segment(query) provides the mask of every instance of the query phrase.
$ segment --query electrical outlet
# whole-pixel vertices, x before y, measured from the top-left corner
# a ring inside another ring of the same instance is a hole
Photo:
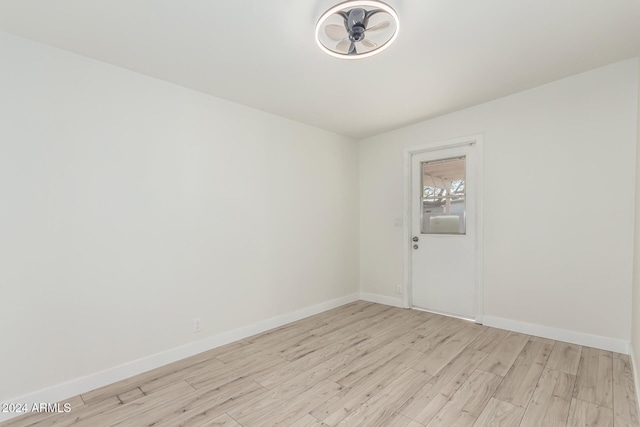
[[[193,318],[193,332],[196,333],[200,332],[201,330],[201,319],[199,318]]]
[[[397,286],[396,290],[397,294],[402,294],[402,285],[397,285]]]

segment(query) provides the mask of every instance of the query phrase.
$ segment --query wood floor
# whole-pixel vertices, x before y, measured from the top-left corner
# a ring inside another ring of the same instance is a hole
[[[359,301],[195,356],[70,399],[72,410],[67,414],[31,414],[5,422],[2,426],[180,426],[280,426],[310,427],[323,426],[431,426],[581,426],[640,426],[629,358],[624,355],[477,325],[462,320]]]

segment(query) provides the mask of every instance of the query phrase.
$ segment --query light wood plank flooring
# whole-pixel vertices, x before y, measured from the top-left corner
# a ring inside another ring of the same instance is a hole
[[[359,301],[195,356],[69,399],[73,411],[67,414],[29,414],[1,424],[6,427],[43,426],[284,426],[307,427],[332,426],[442,426],[447,427],[470,426],[536,426],[607,427],[640,426],[630,363],[628,356],[477,325],[461,320],[413,310],[407,310]]]

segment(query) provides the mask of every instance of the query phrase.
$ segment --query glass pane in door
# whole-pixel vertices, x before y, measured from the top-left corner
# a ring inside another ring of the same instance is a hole
[[[466,156],[422,162],[422,196],[420,201],[421,205],[421,234],[466,234],[465,214],[466,192],[465,180],[466,166]]]

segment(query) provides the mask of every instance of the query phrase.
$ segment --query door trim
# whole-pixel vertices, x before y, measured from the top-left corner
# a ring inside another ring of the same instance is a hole
[[[474,275],[476,294],[476,323],[482,323],[484,310],[483,251],[483,240],[484,236],[483,229],[483,211],[484,139],[482,134],[432,142],[422,145],[406,148],[403,153],[403,234],[405,238],[404,242],[403,261],[404,278],[402,303],[404,308],[411,308],[411,258],[411,229],[412,195],[411,182],[411,164],[413,155],[431,151],[436,151],[470,145],[475,145],[476,151],[476,219],[476,243],[475,247],[476,265]]]

